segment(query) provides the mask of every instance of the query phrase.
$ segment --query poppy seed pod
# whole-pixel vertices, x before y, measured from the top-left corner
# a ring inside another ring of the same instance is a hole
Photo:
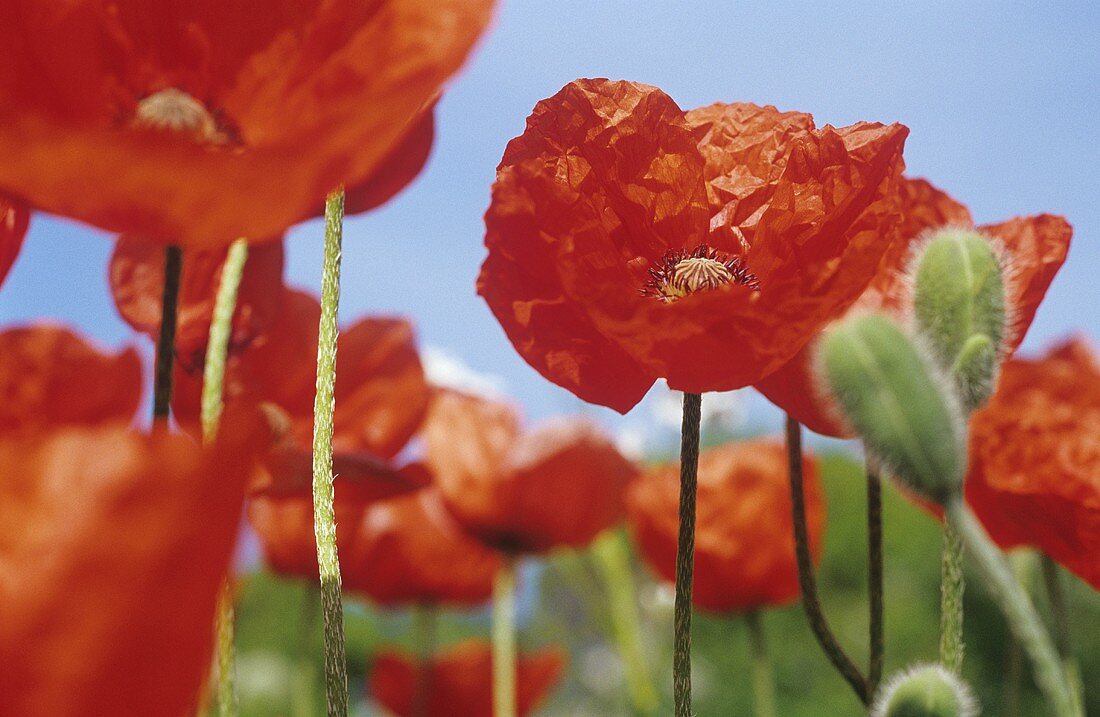
[[[905,486],[922,496],[939,503],[960,491],[966,466],[965,431],[957,397],[941,371],[899,327],[884,315],[867,315],[842,322],[826,333],[819,348],[819,371],[852,426],[863,438],[868,450]]]
[[[939,664],[917,665],[896,675],[880,690],[871,711],[871,717],[972,717],[978,713],[978,705],[968,685],[957,676]]]
[[[1006,335],[1006,311],[1005,288],[1001,263],[989,239],[979,232],[968,229],[946,229],[934,233],[916,256],[912,269],[914,277],[914,313],[919,331],[925,336],[936,360],[951,374],[959,389],[959,394],[966,410],[972,410],[984,404],[992,393]]]

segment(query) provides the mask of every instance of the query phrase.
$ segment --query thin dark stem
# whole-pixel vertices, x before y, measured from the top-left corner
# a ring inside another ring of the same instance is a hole
[[[867,464],[868,583],[869,593],[869,665],[867,679],[867,692],[872,695],[876,692],[882,676],[884,657],[884,571],[882,489],[881,477],[872,460],[868,457]]]
[[[675,717],[692,717],[691,696],[691,629],[697,482],[701,421],[701,394],[684,393],[680,477],[679,529],[675,573],[674,632],[673,678]]]
[[[161,321],[156,346],[153,416],[154,425],[165,420],[169,417],[173,380],[173,373],[178,306],[182,269],[182,250],[177,246],[170,245],[165,248],[164,280],[163,284]]]
[[[868,704],[871,698],[866,680],[860,671],[841,647],[830,629],[820,604],[812,562],[808,537],[802,469],[801,425],[788,415],[786,422],[786,433],[793,522],[797,560],[803,607],[815,637],[830,661],[864,704]]]
[[[1003,717],[1020,717],[1021,711],[1021,682],[1023,678],[1023,656],[1020,646],[1010,631],[1006,636],[1005,661],[1005,677],[1003,694],[1004,702],[1002,713]]]

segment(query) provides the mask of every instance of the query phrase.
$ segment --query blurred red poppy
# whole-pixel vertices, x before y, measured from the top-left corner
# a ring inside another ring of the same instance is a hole
[[[229,420],[216,445],[204,450],[184,436],[136,434],[127,428],[138,398],[140,367],[133,351],[104,356],[65,329],[29,326],[0,333],[0,395],[6,396],[0,450],[0,582],[3,586],[5,619],[0,622],[0,660],[5,665],[0,690],[0,713],[33,717],[51,715],[148,714],[181,715],[195,709],[198,691],[208,670],[216,599],[232,554],[245,483],[258,449],[254,422],[243,416]]]
[[[0,435],[40,432],[50,428],[71,424],[93,426],[105,423],[128,423],[133,417],[141,397],[141,363],[136,351],[130,347],[115,354],[104,354],[69,330],[59,326],[34,325],[10,328],[0,331]]]
[[[492,717],[492,665],[491,648],[488,642],[472,640],[453,645],[432,659],[427,677],[427,707],[424,717],[450,717],[455,714],[464,717]],[[368,692],[389,711],[398,717],[413,717],[418,668],[412,658],[402,653],[388,652],[376,656],[369,679]],[[566,661],[566,653],[554,647],[520,656],[517,665],[517,715],[530,715],[547,696],[553,686],[561,679]]]
[[[385,459],[393,457],[404,447],[423,421],[429,396],[411,325],[401,318],[373,317],[360,320],[339,333],[334,440],[336,453],[364,454]],[[227,401],[243,398],[265,406],[285,435],[283,449],[272,458],[291,461],[288,470],[294,470],[296,448],[299,457],[311,455],[316,371],[316,352],[320,305],[314,296],[292,289],[281,289],[280,312],[271,330],[259,341],[229,359],[226,378]],[[202,379],[201,371],[180,367],[177,371],[173,407],[176,418],[190,430],[197,431]]]
[[[1013,307],[1006,346],[1010,354],[1019,346],[1047,289],[1066,258],[1073,229],[1063,218],[1045,214],[1013,219],[1002,223],[978,226],[979,230],[1000,241],[1008,259],[1007,286],[1009,305]],[[947,226],[973,226],[969,210],[923,179],[902,179],[896,198],[901,213],[899,223],[888,232],[895,237],[873,281],[851,311],[884,311],[901,318],[910,310],[906,272],[913,248],[926,230]],[[849,437],[853,434],[844,424],[831,400],[818,386],[813,374],[813,348],[816,342],[812,341],[789,362],[754,385],[771,401],[815,432],[836,437]]]
[[[408,171],[408,160],[395,161],[394,149],[422,131],[425,111],[462,63],[490,19],[493,0],[383,0],[367,3],[296,1],[276,3],[219,3],[191,0],[171,4],[80,0],[49,7],[30,0],[16,0],[0,30],[0,187],[42,210],[71,217],[111,230],[194,247],[226,245],[238,237],[271,237],[310,215],[324,195],[341,185],[384,184],[381,173]]]
[[[889,245],[881,240],[880,226],[891,220],[892,204],[885,200],[902,168],[901,151],[908,131],[904,126],[861,123],[840,129],[816,128],[810,115],[745,104],[713,105],[685,113],[657,87],[599,79],[577,80],[535,107],[524,133],[510,142],[501,162],[486,219],[488,252],[477,286],[518,351],[541,374],[585,400],[627,412],[659,377],[665,377],[672,388],[694,393],[734,389],[751,384],[789,360],[821,326],[847,308],[867,286]]]
[[[29,224],[30,213],[24,204],[0,198],[0,285],[1,287],[20,250]]]
[[[704,450],[700,456],[693,601],[696,607],[719,613],[729,613],[783,605],[798,599],[800,592],[793,534],[786,448],[777,441],[755,439]],[[628,495],[629,525],[643,558],[664,580],[674,581],[677,543],[679,478],[678,465],[670,464],[650,470],[632,485]],[[825,520],[825,508],[816,459],[808,455],[803,458],[807,519],[811,553],[816,560],[820,556]]]
[[[1100,367],[1095,354],[1084,339],[1073,339],[1056,347],[1040,359],[1013,359],[1005,364],[997,391],[987,406],[973,415],[970,432],[970,462],[965,496],[993,539],[1005,549],[1025,544],[1042,550],[1095,588],[1100,590]]]
[[[122,317],[133,329],[156,339],[160,327],[164,278],[164,248],[161,244],[131,236],[122,236],[117,241],[109,264],[109,281],[116,307]],[[184,369],[196,373],[204,360],[216,294],[227,252],[226,247],[184,252],[177,322],[176,351]],[[278,315],[284,260],[282,241],[251,245],[239,289],[230,338],[230,352],[240,351],[270,326]]]
[[[427,460],[447,507],[465,528],[502,552],[539,553],[558,547],[583,548],[600,532],[620,521],[623,515],[623,492],[637,470],[591,420],[558,418],[521,433],[517,412],[509,405],[442,389],[435,392],[424,426]]]

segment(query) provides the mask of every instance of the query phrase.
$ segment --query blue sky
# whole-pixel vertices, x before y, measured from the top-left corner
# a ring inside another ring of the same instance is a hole
[[[747,101],[812,112],[819,123],[846,124],[860,119],[903,122],[912,129],[905,154],[910,174],[927,177],[968,205],[980,223],[1041,211],[1066,215],[1075,227],[1073,248],[1024,345],[1032,351],[1073,330],[1100,337],[1097,282],[1100,248],[1094,238],[1100,230],[1100,148],[1095,127],[1100,104],[1100,6],[1091,3],[935,2],[817,2],[813,3],[586,0],[505,0],[494,28],[441,102],[436,149],[426,171],[403,195],[382,210],[348,221],[345,242],[343,319],[349,320],[368,312],[402,313],[416,320],[421,340],[496,378],[536,417],[578,408],[576,399],[535,374],[515,353],[473,287],[482,255],[483,217],[496,164],[508,139],[520,132],[533,104],[578,76],[606,76],[660,85],[686,109],[715,101]],[[0,326],[42,316],[69,324],[111,346],[131,341],[149,347],[118,319],[106,289],[106,262],[111,246],[105,235],[67,221],[36,215],[24,252],[0,294]],[[288,281],[298,285],[319,287],[321,226],[310,222],[289,234]],[[759,401],[752,400],[753,421],[777,425],[778,418]]]

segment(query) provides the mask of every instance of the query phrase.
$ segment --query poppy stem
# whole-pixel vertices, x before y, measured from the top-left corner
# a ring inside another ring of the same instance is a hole
[[[1006,618],[1012,632],[1031,662],[1036,683],[1044,695],[1054,717],[1081,717],[1057,651],[1026,591],[1013,575],[1003,555],[999,552],[960,496],[955,496],[944,506],[946,520],[953,524],[961,543],[965,546],[986,587]]]
[[[869,663],[867,679],[867,692],[872,695],[876,692],[881,679],[884,662],[884,569],[882,482],[880,472],[872,459],[868,458],[866,466],[867,492],[868,558],[869,618]]]
[[[801,437],[801,425],[788,415],[786,419],[786,438],[796,556],[803,607],[813,634],[829,660],[854,691],[863,704],[868,705],[872,696],[865,678],[840,645],[830,628],[823,612],[818,593],[809,544],[805,502]]]
[[[156,353],[154,375],[153,427],[160,423],[166,422],[169,416],[173,383],[173,371],[175,355],[175,341],[178,313],[178,307],[182,270],[182,251],[179,246],[170,245],[165,248],[164,279],[163,283],[161,319],[156,346]]]
[[[675,572],[673,679],[674,709],[675,717],[692,717],[691,656],[691,632],[697,485],[701,423],[701,394],[685,393],[683,399],[683,411],[681,445],[679,512],[679,526]]]
[[[753,679],[754,717],[776,717],[777,713],[774,678],[768,651],[763,624],[762,616],[759,610],[751,610],[744,615],[749,630]]]
[[[516,594],[516,557],[507,553],[494,582],[491,633],[492,647],[493,703],[493,717],[517,717],[517,695]]]
[[[956,673],[961,671],[965,650],[963,635],[963,597],[965,585],[962,567],[962,545],[956,530],[950,523],[945,521],[943,527],[941,594],[941,629],[939,650],[941,663],[948,669]]]
[[[1044,552],[1040,559],[1042,574],[1050,610],[1056,647],[1063,664],[1078,710],[1083,712],[1084,690],[1079,668],[1074,658],[1070,643],[1070,627],[1063,589],[1061,583],[1058,565]]]
[[[318,339],[316,394],[314,408],[312,487],[314,510],[314,527],[318,559],[323,621],[325,684],[328,717],[347,717],[348,695],[340,568],[337,551],[332,464],[332,445],[334,424],[338,305],[340,296],[340,273],[344,193],[342,187],[327,198],[325,208],[325,229],[321,308]]]
[[[634,577],[631,567],[628,538],[622,529],[611,529],[600,536],[593,545],[592,553],[603,574],[606,587],[613,632],[619,654],[624,666],[627,685],[631,701],[638,712],[649,715],[655,713],[659,706],[659,698],[649,672],[641,639],[641,628]]]
[[[419,604],[412,607],[413,637],[416,659],[416,670],[412,710],[412,717],[428,717],[429,713],[431,684],[430,675],[432,659],[435,648],[436,621],[437,615],[436,608],[432,605]]]
[[[212,313],[204,367],[200,413],[203,444],[212,444],[216,439],[223,407],[225,369],[234,311],[236,306],[238,291],[248,253],[248,245],[245,239],[238,239],[231,245],[224,263]],[[220,591],[215,624],[216,644],[218,713],[220,717],[235,717],[239,711],[235,686],[234,621],[234,607],[232,590],[228,576]]]

